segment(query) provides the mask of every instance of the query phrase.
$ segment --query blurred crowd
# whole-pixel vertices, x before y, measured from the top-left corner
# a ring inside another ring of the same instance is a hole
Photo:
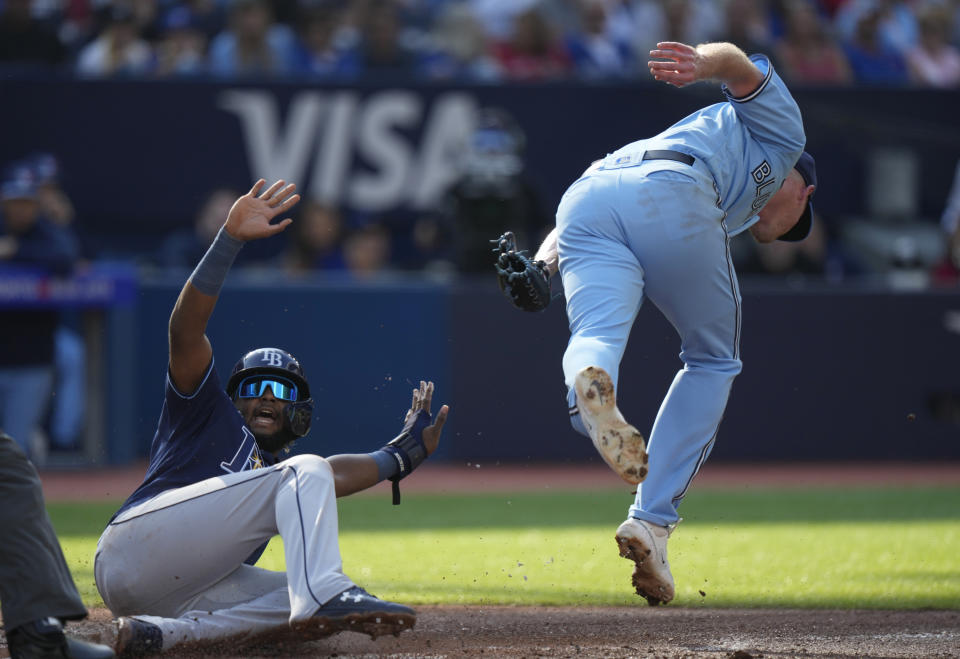
[[[259,76],[290,76],[343,81],[401,76],[407,79],[483,82],[573,79],[627,79],[645,75],[649,49],[660,39],[694,42],[729,40],[748,51],[770,54],[787,81],[823,85],[878,84],[957,88],[960,84],[960,0],[0,0],[0,67],[21,69],[48,67],[90,77]]]

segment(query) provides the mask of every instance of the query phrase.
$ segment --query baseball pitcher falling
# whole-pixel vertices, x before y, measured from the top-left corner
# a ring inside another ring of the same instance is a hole
[[[727,101],[705,107],[649,139],[632,142],[592,164],[564,193],[556,213],[556,225],[532,260],[518,250],[512,234],[506,233],[496,242],[498,280],[505,295],[519,308],[534,311],[544,308],[550,300],[549,277],[560,272],[571,336],[562,360],[572,426],[589,437],[602,457],[624,480],[639,485],[628,517],[615,532],[620,555],[635,562],[633,586],[652,605],[671,602],[675,589],[666,554],[666,541],[680,520],[677,509],[693,479],[713,447],[734,378],[741,371],[740,349],[741,296],[728,245],[731,237],[747,229],[759,243],[803,240],[810,230],[816,177],[814,159],[804,151],[805,136],[798,106],[765,55],[748,56],[729,42],[695,46],[663,41],[650,54],[649,70],[655,79],[679,87],[703,80],[719,81]],[[619,368],[631,327],[644,297],[648,297],[673,325],[680,337],[683,368],[677,373],[661,405],[646,446],[643,435],[620,414],[615,397]]]

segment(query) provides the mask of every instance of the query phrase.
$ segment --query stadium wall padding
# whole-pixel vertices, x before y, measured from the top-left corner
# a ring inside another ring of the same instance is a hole
[[[373,451],[398,433],[413,385],[430,378],[437,386],[436,400],[453,408],[437,460],[478,463],[540,461],[565,462],[599,461],[589,440],[576,434],[568,424],[561,358],[568,336],[562,298],[538,315],[516,311],[502,298],[492,278],[447,284],[416,282],[358,286],[320,281],[293,286],[227,283],[208,329],[221,379],[225,380],[234,362],[249,348],[273,345],[291,350],[304,364],[317,406],[311,434],[296,450],[323,453]],[[835,287],[795,291],[747,282],[743,283],[742,372],[736,380],[711,461],[930,460],[960,458],[960,296],[954,291],[899,293]],[[166,324],[181,283],[142,283],[135,319],[122,327],[136,326],[135,356],[110,353],[123,380],[109,386],[135,402],[135,413],[112,409],[107,444],[112,462],[124,462],[146,454],[161,406],[167,356]],[[618,393],[623,413],[647,434],[679,362],[679,338],[650,302],[642,307],[626,350]]]

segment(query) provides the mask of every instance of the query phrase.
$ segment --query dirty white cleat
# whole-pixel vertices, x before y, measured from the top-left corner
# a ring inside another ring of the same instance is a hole
[[[670,571],[666,548],[667,541],[672,531],[672,527],[664,527],[634,518],[629,518],[618,527],[616,535],[620,556],[634,561],[636,565],[632,578],[632,582],[638,595],[645,597],[650,605],[667,604],[674,598],[675,588],[674,581]]]
[[[583,422],[597,450],[610,467],[624,480],[632,484],[638,484],[644,480],[648,472],[648,459],[643,435],[633,426],[627,423],[617,407],[613,383],[609,374],[601,367],[589,366],[578,372],[575,381],[577,407]]]

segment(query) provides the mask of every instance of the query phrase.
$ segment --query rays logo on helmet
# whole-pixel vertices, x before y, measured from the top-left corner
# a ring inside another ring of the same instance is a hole
[[[261,361],[265,362],[269,366],[278,367],[282,367],[283,363],[283,355],[278,350],[270,349],[264,349],[262,359]]]

